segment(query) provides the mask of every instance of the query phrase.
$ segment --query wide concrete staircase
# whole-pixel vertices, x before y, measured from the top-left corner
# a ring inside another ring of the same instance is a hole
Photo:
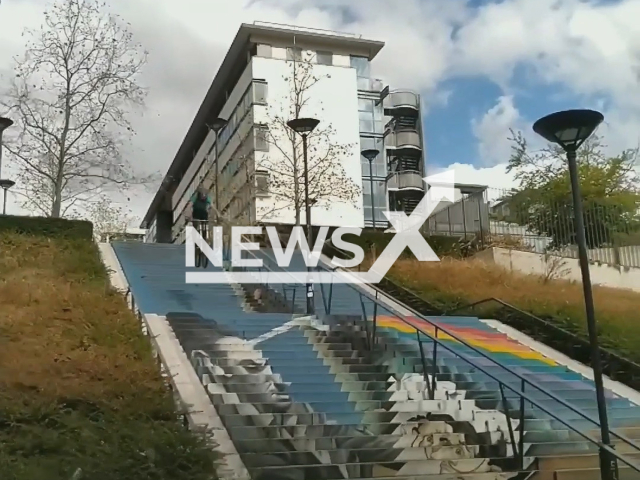
[[[359,286],[333,284],[316,287],[316,316],[304,316],[304,285],[260,284],[259,277],[251,284],[185,284],[184,246],[119,243],[113,245],[141,312],[164,315],[210,396],[253,480],[375,478],[476,479],[529,478],[556,480],[594,480],[600,478],[597,440],[599,435],[593,382],[471,317],[425,317],[396,315],[394,307],[376,302]],[[616,438],[616,451],[628,461],[640,463],[640,451],[631,439],[640,438],[640,406],[607,391],[610,423],[621,438]],[[640,479],[640,473],[618,461],[621,479]],[[276,269],[269,251],[259,252],[268,268]],[[305,268],[300,257],[295,257],[289,270],[300,271]]]

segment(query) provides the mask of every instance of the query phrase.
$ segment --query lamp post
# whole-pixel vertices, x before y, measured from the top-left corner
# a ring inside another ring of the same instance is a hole
[[[366,158],[369,162],[370,168],[370,177],[371,205],[372,219],[373,227],[374,231],[376,227],[375,212],[375,202],[373,180],[372,164],[375,159],[379,155],[380,151],[376,149],[366,149],[361,151],[361,155]]]
[[[579,147],[589,138],[604,119],[603,115],[597,111],[587,110],[568,110],[554,113],[540,119],[534,123],[533,130],[548,141],[560,145],[566,153],[570,177],[574,210],[574,220],[582,279],[592,367],[593,371],[602,441],[604,445],[611,446],[602,371],[601,357],[599,347],[589,266],[582,200],[578,175],[577,157],[576,153]],[[617,480],[618,476],[616,459],[610,456],[603,448],[599,450],[601,473],[603,480]]]
[[[6,207],[8,190],[15,185],[15,182],[11,180],[5,179],[0,179],[0,186],[3,190],[3,209],[2,214],[6,216]]]
[[[11,119],[4,117],[0,117],[0,186],[3,190],[3,207],[2,214],[6,216],[6,207],[8,190],[15,185],[14,181],[7,179],[2,179],[2,163],[3,143],[2,139],[4,130],[5,130],[15,123]]]
[[[309,185],[308,162],[308,143],[307,136],[317,127],[320,122],[318,119],[310,118],[297,118],[287,122],[288,127],[302,136],[303,144],[304,183],[305,185],[305,207],[307,242],[311,250],[313,248],[312,241],[311,206],[309,198]],[[307,299],[307,314],[311,315],[315,313],[313,286],[309,281],[306,285]],[[311,267],[307,265],[307,270],[310,276]]]
[[[2,139],[4,130],[5,130],[15,123],[10,119],[5,117],[0,117],[0,179],[2,175],[2,146],[3,144]]]
[[[219,148],[219,132],[228,124],[227,120],[220,118],[216,118],[213,122],[206,125],[210,130],[214,131],[216,135],[215,146],[215,153],[216,157],[215,162],[215,196],[216,218],[219,222],[217,215],[219,211]]]

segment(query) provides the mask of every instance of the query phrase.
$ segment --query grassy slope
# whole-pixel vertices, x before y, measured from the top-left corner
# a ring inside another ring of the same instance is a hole
[[[147,339],[141,334],[138,320],[128,309],[123,298],[111,290],[95,245],[88,241],[58,240],[3,233],[0,237],[0,299],[2,315],[0,323],[0,478],[4,480],[69,480],[80,468],[82,473],[78,478],[96,480],[201,480],[213,478],[215,455],[205,444],[204,439],[189,432],[177,420],[171,396],[161,378]]]
[[[389,273],[390,278],[412,290],[430,302],[445,309],[491,297],[495,297],[543,318],[551,319],[566,328],[586,337],[586,323],[581,284],[560,280],[545,281],[540,277],[509,272],[499,267],[476,260],[459,260],[443,258],[442,262],[420,262],[408,259],[399,260]],[[594,298],[602,345],[636,362],[640,362],[640,323],[637,318],[640,307],[640,294],[631,291],[595,286]],[[489,304],[476,310],[477,314],[489,319],[499,306],[495,304]]]

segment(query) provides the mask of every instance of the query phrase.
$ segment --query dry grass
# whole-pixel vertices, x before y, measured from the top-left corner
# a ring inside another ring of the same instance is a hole
[[[575,332],[586,335],[586,323],[581,284],[560,280],[545,281],[543,277],[515,273],[478,260],[458,260],[443,258],[441,262],[419,262],[415,260],[398,260],[390,272],[392,278],[436,305],[446,308],[470,303],[491,297],[495,297],[543,318],[552,319]],[[636,361],[640,361],[640,324],[637,320],[640,306],[640,294],[624,290],[600,287],[594,287],[594,297],[602,344]],[[480,315],[489,316],[499,307],[495,304],[489,304],[476,310]]]
[[[214,456],[201,439],[187,432],[178,422],[170,394],[161,378],[147,339],[141,334],[138,320],[128,309],[123,298],[110,289],[96,247],[91,242],[60,240],[4,234],[0,240],[0,303],[3,312],[0,324],[0,479],[69,479],[80,470],[81,478],[102,479],[199,479],[212,478]]]

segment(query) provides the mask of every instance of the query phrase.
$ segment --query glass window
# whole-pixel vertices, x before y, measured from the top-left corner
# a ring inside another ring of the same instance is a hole
[[[259,104],[267,104],[267,84],[260,82],[253,82],[253,102]]]
[[[376,138],[372,137],[367,137],[361,136],[360,139],[360,143],[361,151],[367,149],[375,149],[382,150],[381,145],[381,139]]]
[[[266,171],[255,171],[255,175],[256,195],[269,195],[269,173]]]
[[[356,69],[357,76],[361,78],[365,78],[370,79],[370,63],[368,57],[352,56],[350,58],[350,66]]]
[[[359,90],[370,91],[371,89],[371,82],[370,78],[364,77],[358,77],[357,80],[357,86]]]
[[[267,132],[265,128],[257,127],[254,130],[255,145],[254,147],[256,151],[269,152],[269,144],[267,140]]]
[[[329,52],[317,51],[316,54],[317,63],[321,65],[333,65],[333,53]]]
[[[359,111],[362,112],[369,112],[373,113],[374,111],[374,100],[370,99],[363,98],[359,98],[358,101]]]
[[[291,48],[291,47],[286,49],[286,59],[289,61],[295,61],[299,62],[302,61],[302,50],[299,48],[295,47]]]
[[[369,112],[359,112],[360,126],[360,132],[369,132],[374,133],[374,127],[373,114]]]

